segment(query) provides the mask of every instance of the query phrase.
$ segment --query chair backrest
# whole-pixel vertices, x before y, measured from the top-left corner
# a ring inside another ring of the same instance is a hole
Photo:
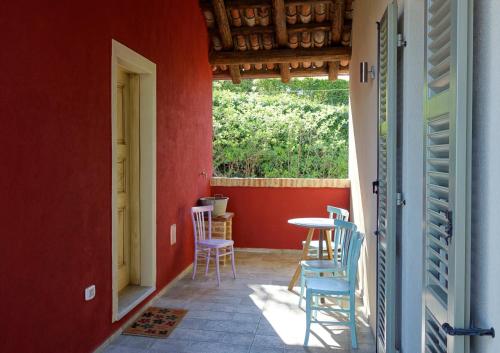
[[[191,212],[193,226],[194,230],[195,247],[198,241],[207,239],[211,239],[211,229],[212,231],[211,222],[211,216],[213,209],[213,205],[205,206],[192,207]],[[206,217],[208,221],[208,227],[206,227],[205,222]]]
[[[352,235],[351,243],[349,249],[347,272],[350,290],[354,292],[356,283],[356,274],[357,276],[358,263],[361,251],[363,240],[364,242],[364,235],[357,231]]]
[[[329,218],[339,219],[344,221],[348,221],[349,217],[349,211],[344,209],[328,205],[327,206],[327,211],[329,214]]]
[[[347,266],[348,256],[352,235],[356,232],[357,226],[353,223],[338,219],[334,219],[333,248],[333,260],[337,261],[341,266]]]

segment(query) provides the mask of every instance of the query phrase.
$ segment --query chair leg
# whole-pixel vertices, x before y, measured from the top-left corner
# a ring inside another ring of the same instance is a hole
[[[207,256],[205,272],[205,276],[207,276],[209,268],[209,265],[211,253],[211,249],[209,248],[207,251]]]
[[[215,260],[216,268],[217,282],[217,286],[220,287],[220,279],[219,262],[219,249],[217,248],[214,250],[216,251]]]
[[[317,314],[319,310],[318,308],[319,306],[319,296],[314,296],[313,301],[314,299],[314,305],[316,308],[313,312],[313,317],[315,321],[317,318]]]
[[[196,273],[197,269],[197,258],[198,256],[197,251],[195,248],[194,257],[194,262],[193,269],[192,280],[196,279],[195,278]]]
[[[299,302],[299,307],[301,307],[301,305],[303,298],[304,294],[305,280],[305,272],[303,267],[301,270],[300,286],[301,285],[300,295]]]
[[[231,246],[231,262],[233,275],[234,279],[236,279],[235,262],[235,255],[234,248],[235,247]]]
[[[312,301],[312,292],[310,289],[306,289],[306,330],[304,342],[304,346],[307,346],[308,344],[310,332],[311,319]]]
[[[351,345],[353,349],[357,349],[357,341],[356,326],[355,309],[356,311],[355,300],[355,295],[351,294],[349,300],[349,308],[350,312],[349,313],[349,317],[351,329]]]

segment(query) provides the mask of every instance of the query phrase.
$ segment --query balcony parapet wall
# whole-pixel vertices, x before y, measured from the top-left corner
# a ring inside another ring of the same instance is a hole
[[[285,188],[350,188],[350,179],[330,179],[308,178],[236,178],[214,177],[211,180],[211,187],[262,187]]]
[[[328,217],[326,206],[331,205],[346,209],[350,209],[350,181],[346,179],[306,179],[284,178],[227,178],[213,177],[211,181],[211,193],[223,195],[229,197],[228,206],[228,211],[236,213],[233,220],[233,238],[236,248],[284,249],[301,249],[307,230],[287,224],[290,218],[310,217]]]

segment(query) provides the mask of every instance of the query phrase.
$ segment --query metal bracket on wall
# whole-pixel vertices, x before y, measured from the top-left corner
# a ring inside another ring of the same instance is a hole
[[[397,47],[405,47],[407,46],[407,42],[404,38],[403,34],[399,33],[397,37]]]
[[[402,193],[397,193],[396,196],[396,205],[399,206],[405,206],[406,204],[406,200],[403,198]]]

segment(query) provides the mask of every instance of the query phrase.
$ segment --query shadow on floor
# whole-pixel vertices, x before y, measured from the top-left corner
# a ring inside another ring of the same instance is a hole
[[[166,294],[155,301],[154,306],[174,308],[184,308],[189,310],[188,314],[167,339],[159,339],[121,335],[106,348],[105,353],[279,353],[325,352],[344,353],[375,353],[375,342],[370,329],[361,311],[361,299],[357,300],[358,349],[351,349],[350,331],[338,326],[333,327],[317,324],[312,325],[309,347],[302,347],[305,329],[305,311],[298,307],[298,294],[288,291],[287,287],[298,260],[298,255],[285,255],[237,252],[236,256],[237,266],[237,280],[232,279],[230,264],[222,267],[222,278],[221,289],[217,288],[213,268],[206,278],[201,267],[194,282],[189,276],[181,280]],[[332,319],[342,319],[338,316]]]

